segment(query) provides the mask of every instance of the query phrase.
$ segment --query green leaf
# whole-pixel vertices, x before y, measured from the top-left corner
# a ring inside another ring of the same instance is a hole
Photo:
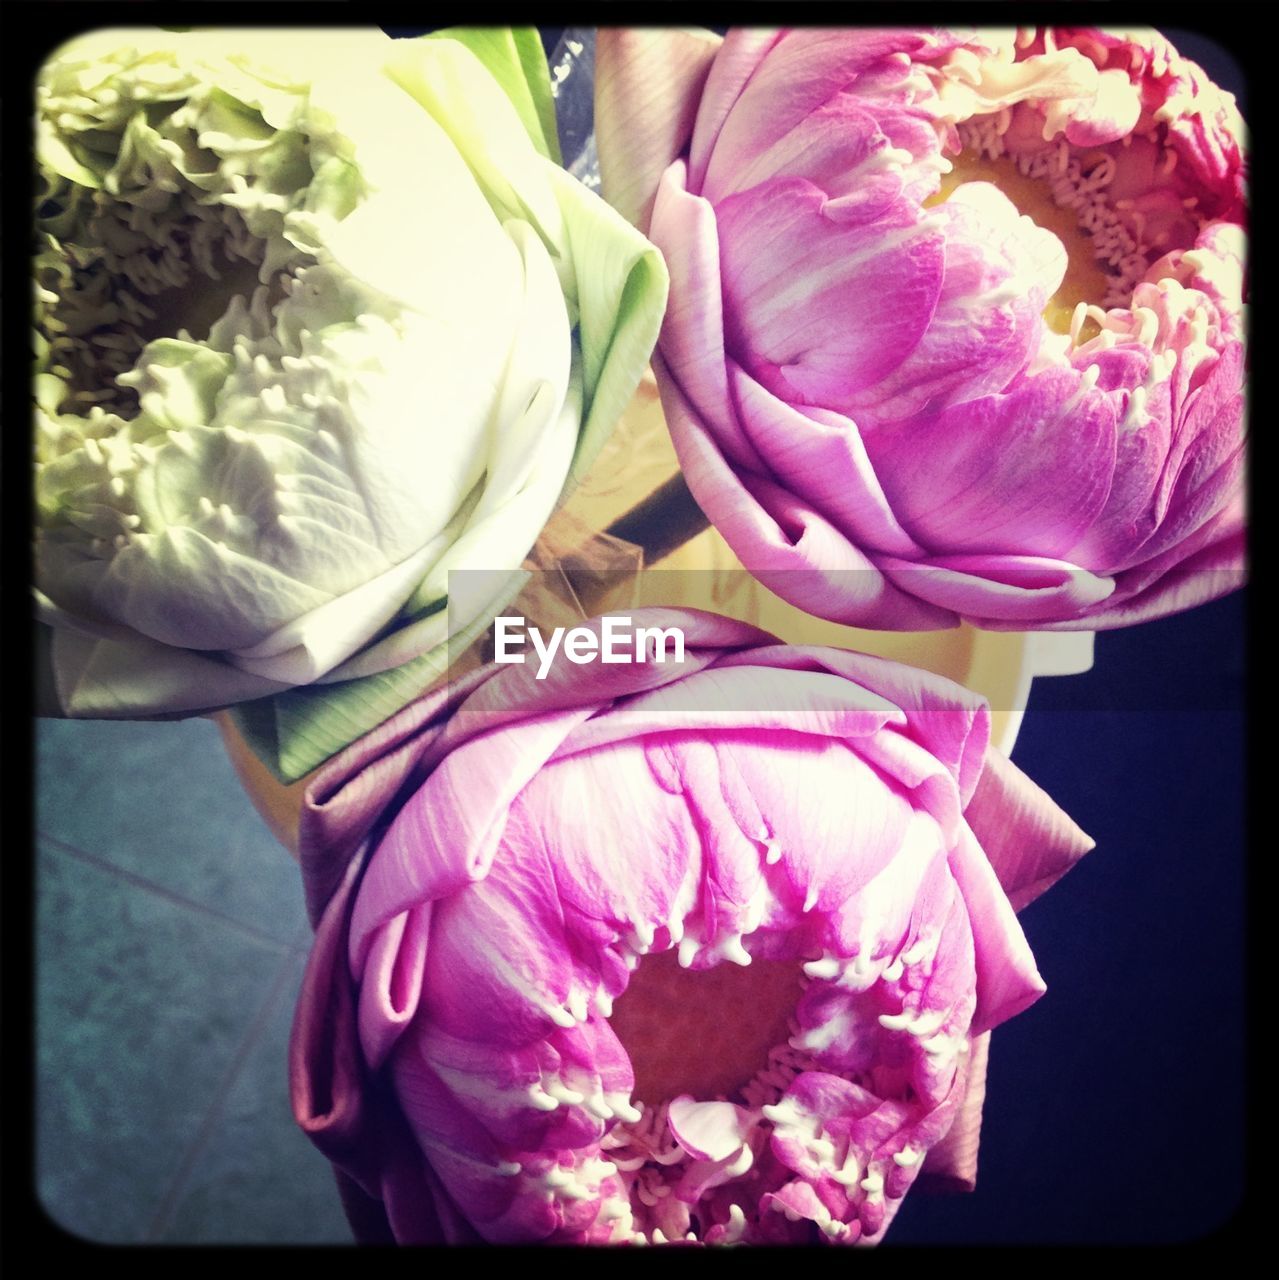
[[[293,783],[420,697],[446,675],[449,667],[492,623],[492,619],[519,590],[528,575],[513,572],[500,598],[447,642],[393,669],[354,680],[305,686],[229,708],[233,720],[252,751],[282,783]]]
[[[482,62],[510,99],[537,150],[557,165],[562,164],[548,67],[540,38],[534,28],[479,28],[457,27],[430,34],[424,39],[449,39],[464,45]]]
[[[569,481],[570,487],[580,483],[631,398],[647,366],[659,333],[666,306],[669,278],[661,253],[620,215],[562,169],[552,172],[552,183],[562,214],[577,287],[585,398],[584,422]]]
[[[284,783],[294,782],[392,715],[428,689],[445,670],[448,660],[440,648],[390,671],[348,682],[300,687],[269,698],[232,707],[231,716],[254,754]]]

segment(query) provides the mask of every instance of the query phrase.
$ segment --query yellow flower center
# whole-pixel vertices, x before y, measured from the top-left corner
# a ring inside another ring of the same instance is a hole
[[[952,159],[953,170],[942,177],[939,193],[925,203],[931,205],[941,203],[962,183],[986,182],[995,186],[1025,215],[1030,217],[1039,227],[1056,235],[1066,250],[1069,264],[1061,285],[1048,301],[1043,312],[1045,322],[1057,333],[1070,334],[1073,314],[1079,303],[1101,305],[1109,287],[1108,275],[1097,260],[1093,239],[1080,225],[1075,210],[1055,204],[1049,187],[1040,179],[1024,175],[1009,156],[991,158],[966,151]],[[1088,319],[1079,340],[1084,342],[1097,328],[1095,322]]]

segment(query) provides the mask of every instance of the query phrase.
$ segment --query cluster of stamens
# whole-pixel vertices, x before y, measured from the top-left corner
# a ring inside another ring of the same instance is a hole
[[[163,209],[143,207],[99,190],[86,199],[90,209],[75,229],[75,238],[39,255],[37,279],[37,325],[47,344],[49,370],[67,382],[66,410],[81,412],[94,405],[126,418],[137,412],[137,393],[116,380],[134,367],[145,345],[164,325],[165,296],[191,285],[194,271],[208,281],[221,281],[228,267],[241,262],[256,269],[266,257],[266,242],[250,232],[239,209],[203,203],[190,192],[172,193]],[[61,211],[46,202],[46,220]]]
[[[719,1099],[734,1102],[754,1112],[760,1121],[736,1162],[728,1169],[728,1182],[741,1185],[741,1197],[719,1206],[718,1216],[727,1220],[717,1223],[695,1204],[682,1204],[675,1191],[696,1162],[677,1140],[669,1123],[670,1100],[653,1105],[636,1101],[637,1120],[621,1120],[601,1139],[601,1150],[621,1181],[623,1192],[602,1204],[599,1222],[612,1224],[610,1238],[612,1243],[657,1244],[678,1240],[691,1242],[738,1243],[745,1237],[749,1221],[755,1211],[745,1179],[768,1140],[771,1124],[770,1108],[778,1104],[795,1078],[805,1070],[822,1069],[816,1057],[787,1042],[770,1049],[767,1064],[730,1098]],[[797,1022],[790,1022],[792,1039],[802,1034]]]
[[[796,993],[822,996],[821,1012],[802,1026],[798,1012],[789,1019],[787,1039],[769,1048],[766,1060],[741,1086],[697,1101],[733,1104],[742,1123],[741,1148],[716,1164],[694,1155],[680,1140],[670,1097],[657,1101],[600,1091],[599,1084],[551,1072],[534,1085],[526,1104],[542,1112],[579,1109],[604,1125],[598,1148],[580,1152],[511,1157],[498,1171],[521,1180],[520,1195],[535,1195],[576,1214],[586,1200],[598,1202],[590,1238],[628,1244],[696,1243],[729,1244],[785,1238],[848,1243],[877,1234],[907,1189],[925,1153],[910,1145],[910,1130],[880,1154],[865,1154],[846,1136],[827,1130],[819,1114],[808,1112],[792,1090],[804,1072],[823,1072],[883,1098],[915,1097],[899,1067],[853,1068],[836,1044],[864,1019],[921,1050],[939,1082],[954,1078],[968,1045],[962,1026],[953,1024],[954,1011],[920,1006],[939,943],[935,932],[925,932],[895,954],[876,956],[869,942],[854,956],[823,955],[802,965]],[[815,1213],[798,1213],[783,1191],[813,1175],[842,1186],[849,1209],[837,1217],[818,1204]],[[612,1003],[576,991],[554,1010],[558,1027],[610,1015]],[[631,938],[634,952],[677,950],[677,944],[647,927]],[[806,1175],[779,1162],[773,1142],[778,1138],[802,1155],[798,1168],[821,1171]]]
[[[1147,275],[1154,260],[1173,248],[1190,246],[1170,244],[1167,230],[1161,228],[1148,237],[1145,215],[1131,198],[1113,199],[1110,189],[1126,151],[1138,137],[1157,149],[1156,178],[1168,178],[1177,163],[1177,152],[1167,142],[1163,125],[1153,125],[1136,135],[1127,135],[1111,149],[1074,147],[1062,136],[1035,149],[1020,148],[1011,152],[1004,143],[1013,118],[1013,109],[1005,108],[994,115],[977,117],[956,126],[965,153],[991,162],[1007,156],[1022,176],[1042,181],[1055,206],[1075,212],[1079,228],[1090,238],[1094,258],[1108,277],[1102,308],[1126,307],[1137,284]],[[1182,209],[1198,224],[1197,197],[1190,195],[1179,198]]]

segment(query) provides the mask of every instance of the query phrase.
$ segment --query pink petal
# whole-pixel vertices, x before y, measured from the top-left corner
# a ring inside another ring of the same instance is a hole
[[[919,1174],[920,1189],[937,1192],[970,1192],[975,1189],[983,1103],[985,1096],[990,1036],[988,1032],[971,1038],[966,1064],[964,1091],[953,1124],[944,1138],[929,1150]]]
[[[686,1094],[671,1100],[667,1118],[672,1133],[683,1149],[698,1160],[717,1161],[728,1159],[739,1152],[758,1123],[758,1117],[745,1109],[728,1102],[699,1102]]]
[[[304,790],[300,813],[298,847],[311,924],[317,925],[322,911],[346,873],[350,849],[361,843],[385,812],[388,793],[425,758],[441,734],[450,712],[493,674],[480,669],[414,701],[328,762]]]
[[[1107,599],[1115,590],[1114,581],[1078,568],[1068,562],[1031,556],[995,555],[948,555],[931,557],[919,565],[883,557],[880,562],[887,577],[919,597],[977,625],[992,629],[1022,629],[1045,626],[1062,617],[1081,616]]]
[[[922,748],[957,782],[963,805],[967,804],[982,770],[990,732],[989,709],[981,696],[931,672],[872,655],[834,648],[780,645],[725,656],[717,666],[722,670],[743,666],[766,666],[775,670],[823,670],[835,673],[898,709],[901,714],[886,717],[883,723]],[[925,770],[917,776],[931,776],[933,770]]]
[[[952,841],[961,816],[961,801],[953,777],[924,749],[902,734],[883,732],[862,748],[862,754],[884,776],[892,779],[909,792],[911,805],[919,812],[926,813],[940,826],[943,840]]]
[[[712,64],[699,105],[690,151],[689,170],[689,189],[698,192],[703,189],[707,164],[715,149],[725,121],[736,105],[743,89],[769,51],[781,37],[779,32],[746,28],[735,28],[729,31]]]
[[[1046,989],[1020,927],[992,868],[970,830],[963,829],[949,864],[966,902],[971,923],[977,976],[978,1004],[972,1020],[972,1034],[978,1034],[1018,1014],[1040,997]]]
[[[835,408],[891,371],[919,342],[933,314],[942,280],[945,246],[943,233],[907,209],[868,224],[841,223],[829,214],[826,195],[804,179],[773,180],[742,195],[731,196],[717,207],[727,347],[758,380],[784,399]]]
[[[428,901],[393,919],[375,935],[360,991],[358,1019],[366,1060],[373,1069],[380,1067],[416,1014],[421,996],[432,905]]]
[[[1111,573],[1132,559],[1158,526],[1159,515],[1155,507],[1155,494],[1168,453],[1171,434],[1170,388],[1165,382],[1152,388],[1143,413],[1123,422],[1118,428],[1115,471],[1111,491],[1098,518],[1070,552],[1070,557],[1083,567]],[[1140,386],[1149,363],[1149,353],[1144,351],[1144,366],[1133,381]]]
[[[595,135],[600,164],[602,195],[642,231],[648,227],[658,183],[664,170],[688,147],[704,84],[721,40],[709,32],[664,28],[599,28],[595,50]]]
[[[1231,343],[1205,383],[1188,397],[1184,424],[1175,432],[1156,503],[1161,519],[1159,528],[1139,549],[1143,560],[1155,558],[1184,540],[1221,511],[1241,487],[1244,456],[1243,354],[1241,344]]]
[[[739,164],[723,164],[717,154],[701,194],[716,204],[728,197],[778,177],[804,178],[818,186],[840,205],[842,221],[865,222],[888,212],[912,184],[936,185],[937,133],[922,109],[889,102],[876,103],[873,108],[859,94],[843,92],[820,102],[786,134],[766,146],[759,137],[749,139]],[[888,164],[885,155],[890,149],[895,153],[905,152],[919,161],[904,172],[897,153]]]
[[[711,205],[683,189],[685,166],[679,161],[664,175],[654,208],[651,235],[666,258],[673,283],[658,349],[665,357],[660,387],[665,398],[667,380],[675,379],[699,422],[733,464],[761,472],[768,470],[739,424],[728,390],[720,284],[720,253],[717,227]]]
[[[854,625],[873,619],[881,628],[907,630],[954,625],[955,614],[929,607],[888,583],[875,564],[851,545],[836,527],[779,485],[760,476],[740,474],[731,467],[675,378],[668,376],[660,352],[654,356],[664,409],[686,481],[705,513],[752,574],[790,602],[815,614]]]
[[[1186,543],[1149,564],[1119,576],[1114,601],[1080,618],[1076,625],[1081,628],[1104,629],[1128,625],[1182,611],[1220,597],[1243,586],[1246,580],[1246,545],[1241,500],[1203,527]]]
[[[304,976],[289,1048],[290,1081],[295,1118],[304,1131],[334,1158],[356,1144],[364,1117],[363,1074],[355,1032],[355,1003],[351,986],[344,978],[344,945],[346,918],[353,886],[357,883],[363,859],[353,857],[317,928]]]
[[[1052,557],[1072,547],[1102,509],[1109,493],[1115,458],[1114,409],[1107,397],[1090,389],[1073,371],[1053,370],[1025,380],[1007,394],[983,397],[875,434],[866,441],[868,449],[898,517],[918,540],[948,555],[965,552]]]
[[[554,861],[562,921],[554,929],[562,938],[569,929],[574,948],[585,956],[603,949],[588,943],[596,922],[611,929],[629,929],[641,923],[663,924],[674,915],[676,897],[699,841],[683,797],[654,785],[653,763],[642,741],[632,738],[613,745],[593,748],[548,766],[529,786],[520,803],[521,826],[548,831],[555,844]],[[595,976],[614,995],[626,984],[627,974],[619,959],[618,968]],[[580,987],[592,985],[587,967],[574,970]],[[538,874],[531,866],[521,871],[513,889],[517,894],[524,878]],[[610,831],[608,848],[601,848],[601,831]]]
[[[749,731],[762,739],[774,730],[843,740],[869,738],[887,724],[901,724],[905,717],[896,705],[873,691],[826,673],[839,668],[837,662],[823,663],[823,656],[840,652],[806,647],[799,651],[797,665],[782,673],[769,661],[750,661],[757,649],[740,654],[740,662],[726,658],[708,669],[633,698],[612,714],[595,716],[551,759],[560,759],[655,732],[706,736],[715,731]]]
[[[426,959],[427,1008],[431,1022],[456,1037],[514,1048],[540,1039],[584,1016],[601,982],[601,972],[578,954],[592,931],[590,921],[580,922],[566,913],[552,873],[543,835],[520,807],[502,815],[505,819],[502,866],[436,906],[431,946]],[[618,960],[611,975],[618,987],[624,980]],[[493,940],[487,948],[474,947],[476,937]],[[579,927],[588,935],[579,940]]]
[[[355,1000],[345,965],[345,934],[351,894],[364,863],[359,856],[351,859],[320,920],[304,976],[289,1045],[290,1092],[295,1119],[306,1134],[339,1168],[339,1186],[347,1179],[345,1199],[358,1204],[371,1234],[389,1233],[388,1215],[397,1240],[429,1242],[474,1239],[474,1233],[458,1217],[397,1114],[389,1113],[383,1092],[371,1089],[356,1030]]]
[[[1096,146],[1123,138],[1135,130],[1142,108],[1141,92],[1124,69],[1109,68],[1100,71],[1096,95],[1092,100],[1081,100],[1067,121],[1064,135],[1072,145],[1083,147]]]
[[[497,729],[480,743],[454,750],[435,773],[430,804],[416,800],[405,807],[391,824],[372,861],[354,911],[351,930],[351,954],[354,971],[361,974],[374,931],[418,902],[439,899],[486,875],[501,836],[506,808],[569,730],[588,713],[577,709],[539,716],[534,732],[515,733]]]
[[[872,94],[876,100],[910,100],[901,83],[905,78],[897,56],[933,48],[939,43],[928,34],[894,29],[832,30],[792,30],[766,41],[762,32],[731,32],[726,40],[720,60],[734,60],[720,76],[718,62],[706,89],[717,110],[700,115],[694,141],[692,173],[696,189],[705,191],[742,189],[737,175],[749,169],[760,153],[770,150],[845,90]],[[930,142],[919,136],[921,149]]]
[[[1059,285],[1067,257],[1057,237],[1034,226],[993,185],[969,182],[959,187],[929,215],[941,220],[945,234],[945,270],[936,310],[920,343],[886,377],[851,397],[849,410],[864,429],[906,418],[925,410],[936,411],[959,400],[969,400],[1003,391],[1032,355],[1041,335],[1043,306]]]
[[[861,548],[902,556],[920,555],[923,551],[903,529],[883,492],[854,422],[840,414],[814,407],[801,409],[778,398],[730,362],[729,377],[742,431],[774,478],[807,500]]]
[[[995,872],[1014,910],[1020,911],[1062,876],[1096,844],[1033,782],[997,750],[987,751],[985,766],[975,792],[965,812],[966,819]]]
[[[399,1055],[394,1062],[394,1085],[410,1133],[429,1153],[430,1166],[441,1177],[464,1216],[488,1237],[493,1219],[500,1219],[511,1206],[514,1191],[510,1178],[504,1178],[498,1170],[501,1160],[496,1143],[468,1105],[459,1105],[460,1100],[418,1054]]]

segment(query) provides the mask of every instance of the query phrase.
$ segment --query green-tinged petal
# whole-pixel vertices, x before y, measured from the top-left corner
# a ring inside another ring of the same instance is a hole
[[[89,189],[99,189],[103,183],[103,174],[83,163],[61,139],[51,132],[42,128],[39,133],[36,150],[40,164],[69,180]]]
[[[521,488],[510,496],[502,509],[469,523],[445,556],[429,571],[414,600],[434,600],[447,592],[448,575],[455,570],[500,570],[513,567],[532,546],[553,511],[561,490],[561,480],[573,450],[574,426],[581,410],[576,378],[557,422],[546,430],[544,452],[529,471]]]
[[[539,35],[534,28],[479,28],[459,27],[433,33],[423,38],[430,40],[453,40],[465,46],[482,62],[510,99],[533,143],[540,153],[558,165],[562,163],[559,147],[555,112],[547,63]]]
[[[292,686],[319,680],[351,653],[363,651],[395,616],[404,597],[421,575],[425,565],[438,554],[436,544],[429,545],[415,556],[336,599],[329,599],[308,614],[302,615],[253,648],[243,648],[227,655],[231,664]]]
[[[547,176],[562,171],[531,146],[527,130],[514,104],[471,50],[454,40],[402,41],[387,64],[390,77],[430,114],[447,133],[501,219],[529,220],[552,252],[562,239],[561,215]]]
[[[545,448],[530,468],[520,487],[500,510],[484,515],[474,506],[469,508],[455,531],[450,532],[447,550],[430,567],[402,612],[403,623],[335,668],[322,682],[329,683],[379,673],[445,641],[449,627],[485,608],[484,590],[496,600],[502,595],[503,583],[535,541],[556,504],[561,478],[567,468],[581,415],[580,376],[575,372],[557,421],[545,433]],[[465,572],[463,598],[450,593],[457,571]],[[448,604],[448,616],[439,612]],[[476,588],[481,580],[489,586]]]
[[[421,583],[413,600],[425,602],[417,618],[355,655],[321,683],[297,688],[233,713],[250,746],[284,782],[295,780],[422,693],[445,672],[446,666],[489,626],[492,618],[516,595],[528,576],[512,564],[502,565],[518,547],[530,547],[553,509],[572,443],[574,426],[581,416],[579,383],[575,376],[557,426],[548,432],[546,455],[501,510],[469,526]],[[444,642],[454,618],[442,611],[457,570],[465,571],[466,601],[456,600],[458,616],[472,619]],[[478,585],[492,587],[492,598],[487,601],[475,598]],[[332,679],[359,672],[359,679]]]
[[[277,682],[237,669],[192,650],[182,650],[134,636],[124,642],[90,635],[68,628],[59,628],[53,633],[51,650],[54,678],[62,711],[71,718],[129,719],[182,717],[220,709],[237,701],[265,698],[283,688]]]
[[[585,393],[585,419],[570,477],[570,487],[580,483],[637,387],[657,339],[666,305],[669,274],[659,252],[615,210],[588,192],[564,170],[552,170],[552,180],[566,227],[566,243],[576,277]]]
[[[501,593],[452,639],[399,666],[361,679],[333,684],[302,687],[268,698],[241,704],[230,710],[235,724],[253,751],[283,783],[294,782],[349,744],[390,717],[446,675],[449,665],[489,627],[492,617],[515,597],[528,576],[517,571],[503,581]]]

